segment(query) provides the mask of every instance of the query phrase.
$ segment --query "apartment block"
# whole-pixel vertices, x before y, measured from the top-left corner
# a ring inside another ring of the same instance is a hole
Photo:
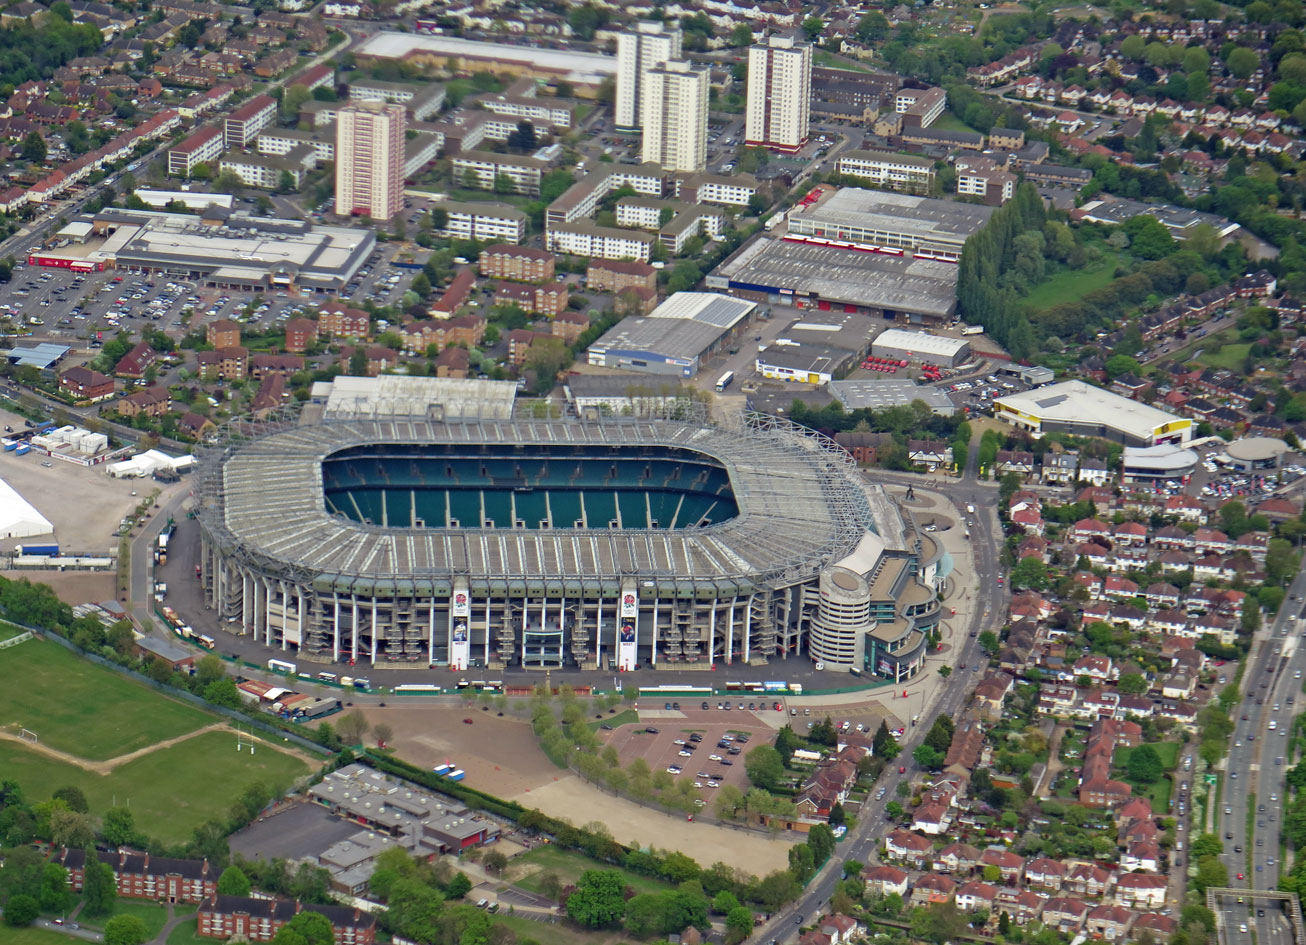
[[[543,161],[534,158],[481,151],[466,151],[452,158],[452,171],[457,184],[493,191],[497,178],[501,175],[509,179],[515,192],[531,196],[538,195],[543,174],[548,165]]]
[[[679,60],[671,60],[644,74],[642,92],[643,162],[660,164],[667,171],[700,172],[706,167],[706,154],[710,69],[706,66]]]
[[[376,220],[388,221],[402,212],[402,190],[404,177],[406,116],[403,105],[371,101],[352,101],[339,110],[337,117],[336,156],[336,212],[343,215],[368,216]]]
[[[189,177],[197,165],[210,163],[220,157],[223,151],[224,139],[223,133],[216,128],[208,127],[197,130],[167,152],[168,171],[171,176]]]
[[[618,128],[634,130],[640,128],[643,117],[643,97],[646,74],[664,62],[681,59],[682,50],[682,31],[668,22],[638,22],[634,29],[618,34],[617,53],[618,62],[614,109],[615,124]]]
[[[608,259],[631,259],[644,262],[649,260],[656,237],[650,234],[599,226],[586,222],[577,222],[550,229],[546,234],[546,246],[551,252]]]
[[[314,167],[316,163],[315,150],[307,145],[301,144],[282,155],[230,152],[222,157],[219,167],[221,171],[230,171],[235,174],[248,186],[269,190],[279,189],[285,182],[298,189],[306,171]],[[282,175],[289,175],[289,180],[284,179]]]
[[[526,237],[528,218],[526,213],[510,205],[492,202],[466,202],[440,201],[432,204],[430,208],[444,211],[448,220],[440,235],[456,238],[481,241],[490,240],[501,240],[511,242],[521,242]]]
[[[934,183],[935,177],[934,160],[913,155],[858,150],[844,153],[838,159],[837,166],[838,174],[857,177],[884,188],[913,194],[928,195]]]
[[[351,101],[369,101],[403,105],[412,120],[422,121],[436,114],[443,108],[446,98],[446,91],[443,85],[394,82],[370,79],[361,79],[349,83],[349,97]]]
[[[265,128],[275,121],[277,102],[268,95],[261,94],[252,98],[229,114],[224,120],[224,147],[228,149],[245,148]]]
[[[745,143],[787,153],[799,151],[807,141],[810,126],[812,49],[809,44],[799,42],[788,36],[771,35],[765,44],[750,46],[746,110]]]
[[[495,278],[524,282],[545,282],[554,280],[556,260],[552,253],[532,248],[502,244],[485,247],[479,258],[479,270],[482,275]]]

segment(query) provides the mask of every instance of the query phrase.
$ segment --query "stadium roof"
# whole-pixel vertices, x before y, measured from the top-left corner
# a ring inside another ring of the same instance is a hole
[[[934,413],[944,416],[950,416],[956,412],[957,408],[944,392],[932,386],[920,385],[907,378],[892,378],[888,379],[852,379],[832,381],[827,385],[831,394],[847,409],[882,409],[909,404],[915,400],[920,400],[927,404]]]
[[[381,375],[377,377],[338,376],[330,381],[316,382],[311,389],[311,401],[323,405],[323,415],[328,418],[359,419],[382,419],[403,417],[456,419],[466,417],[505,419],[511,416],[516,390],[515,382],[509,381]]]
[[[843,451],[782,421],[753,417],[730,428],[687,422],[631,419],[475,421],[443,423],[411,419],[298,425],[214,448],[200,492],[200,517],[209,535],[226,553],[239,553],[281,566],[300,580],[311,580],[324,589],[363,596],[430,587],[462,574],[482,583],[558,582],[559,587],[590,581],[617,582],[627,575],[711,583],[717,591],[746,593],[759,582],[792,583],[847,555],[875,521],[867,487]],[[342,449],[386,443],[495,445],[517,452],[534,446],[667,447],[695,450],[712,457],[727,469],[740,513],[726,523],[693,529],[404,529],[357,523],[326,512],[321,461]]]
[[[746,246],[708,277],[708,287],[747,289],[751,287],[872,308],[906,312],[938,318],[949,317],[956,305],[957,266],[946,262],[875,253],[766,238],[760,238]]]
[[[1181,419],[1172,414],[1081,381],[1065,381],[1024,392],[1009,394],[995,399],[995,405],[1045,421],[1080,422],[1093,420],[1141,440],[1151,439],[1157,428]]]

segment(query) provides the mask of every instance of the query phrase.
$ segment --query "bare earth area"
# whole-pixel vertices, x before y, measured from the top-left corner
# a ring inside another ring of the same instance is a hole
[[[72,604],[113,600],[116,592],[114,571],[63,571],[22,570],[2,572],[4,577],[17,580],[25,578],[35,583],[42,583],[50,585],[60,600]]]
[[[502,797],[511,797],[566,776],[568,772],[556,767],[541,751],[527,722],[481,711],[477,708],[428,705],[362,707],[363,713],[371,724],[383,722],[393,729],[394,737],[390,745],[400,758],[428,769],[447,762],[462,768],[470,785]],[[473,724],[464,724],[463,718],[473,718]]]
[[[607,825],[617,841],[631,845],[681,851],[705,867],[719,861],[759,876],[787,866],[787,852],[792,842],[781,837],[770,837],[762,833],[691,821],[684,815],[663,814],[601,791],[573,774],[564,773],[561,780],[509,799],[579,825],[597,821]]]

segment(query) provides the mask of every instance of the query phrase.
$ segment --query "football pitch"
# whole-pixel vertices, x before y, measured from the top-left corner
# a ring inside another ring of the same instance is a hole
[[[185,734],[217,721],[217,717],[82,658],[55,642],[37,639],[0,650],[0,677],[7,681],[0,689],[0,724],[16,732],[19,726],[34,732],[42,745],[91,761],[103,761]]]
[[[84,791],[92,814],[100,815],[114,805],[130,807],[138,827],[151,838],[170,843],[188,840],[194,827],[213,817],[224,821],[233,803],[251,783],[259,781],[280,791],[290,787],[295,779],[310,772],[309,765],[300,758],[272,748],[267,742],[257,742],[253,756],[247,747],[237,753],[235,732],[213,731],[152,751],[122,765],[107,775],[93,774],[75,765],[44,756],[14,742],[0,742],[0,771],[20,784],[28,798],[44,800],[61,786],[76,785]]]

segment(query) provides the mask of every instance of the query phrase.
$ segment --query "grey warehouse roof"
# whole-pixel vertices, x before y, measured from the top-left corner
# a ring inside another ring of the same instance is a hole
[[[688,422],[632,419],[475,421],[444,423],[410,420],[337,422],[293,427],[216,448],[208,459],[200,516],[208,540],[224,550],[278,566],[329,593],[432,593],[460,574],[480,582],[555,581],[564,586],[618,581],[629,574],[709,582],[718,590],[747,589],[759,582],[794,583],[847,554],[873,525],[867,494],[846,454],[782,421],[751,417],[730,428]],[[685,531],[584,529],[403,529],[360,524],[326,512],[321,465],[325,457],[347,448],[388,443],[502,445],[506,447],[567,444],[601,447],[658,445],[696,450],[714,458],[727,469],[739,510],[737,517],[717,525]]]
[[[832,224],[910,234],[917,238],[946,237],[963,240],[981,228],[993,214],[994,207],[888,192],[845,187],[819,203],[797,215],[807,219],[828,222]]]

